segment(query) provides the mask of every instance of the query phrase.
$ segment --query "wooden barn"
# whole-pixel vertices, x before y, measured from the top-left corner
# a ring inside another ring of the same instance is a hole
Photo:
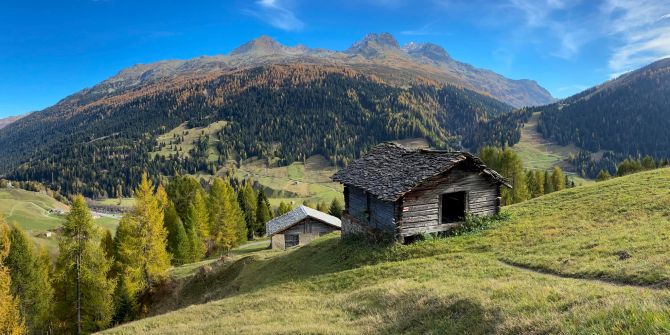
[[[350,234],[369,234],[377,238],[394,239],[404,242],[419,234],[447,231],[462,223],[467,213],[475,215],[493,215],[499,212],[501,205],[500,191],[502,186],[511,187],[507,181],[495,171],[486,167],[480,159],[466,152],[456,152],[427,149],[411,149],[396,143],[387,142],[372,148],[369,153],[333,175],[332,179],[344,184],[345,212],[342,217],[342,230],[343,236]]]
[[[338,218],[305,206],[301,206],[285,214],[271,220],[266,223],[266,234],[271,237],[271,247],[274,249],[284,249],[298,245],[303,245],[322,235],[341,229],[341,222]]]

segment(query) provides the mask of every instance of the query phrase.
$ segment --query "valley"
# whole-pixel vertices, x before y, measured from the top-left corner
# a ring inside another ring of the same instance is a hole
[[[50,255],[55,256],[58,250],[57,240],[58,234],[58,228],[60,228],[65,220],[65,215],[69,210],[69,206],[60,202],[45,194],[14,188],[0,188],[0,216],[4,217],[6,223],[11,224],[15,224],[25,230],[32,239],[35,244],[46,248]],[[95,223],[100,227],[115,232],[118,225],[118,217],[101,214],[95,214]]]

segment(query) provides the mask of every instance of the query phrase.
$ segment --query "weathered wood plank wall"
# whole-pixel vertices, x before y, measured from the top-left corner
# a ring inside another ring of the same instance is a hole
[[[440,199],[442,194],[462,191],[467,192],[466,211],[475,215],[495,215],[499,210],[498,202],[499,190],[499,185],[490,182],[483,176],[476,172],[470,172],[459,169],[455,169],[444,175],[437,176],[408,193],[403,198],[400,224],[400,235],[409,236],[418,234],[443,231],[455,227],[458,223],[450,223],[444,224],[440,222]]]

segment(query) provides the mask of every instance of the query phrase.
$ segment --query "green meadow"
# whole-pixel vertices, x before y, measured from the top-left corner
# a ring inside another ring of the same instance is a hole
[[[154,307],[155,316],[107,330],[107,334],[208,334],[212,333],[287,334],[381,334],[396,333],[421,334],[670,334],[670,169],[660,169],[557,192],[503,209],[510,217],[494,223],[485,230],[447,238],[431,238],[409,245],[370,245],[361,241],[341,240],[338,234],[327,235],[309,245],[285,251],[274,251],[259,247],[231,254],[223,261],[211,261],[203,272],[198,264],[175,271],[175,289]]]

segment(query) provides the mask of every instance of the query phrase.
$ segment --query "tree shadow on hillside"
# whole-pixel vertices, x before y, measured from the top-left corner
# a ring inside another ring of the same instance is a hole
[[[374,329],[371,333],[378,334],[464,334],[473,335],[494,333],[500,318],[498,312],[485,309],[479,302],[469,299],[463,299],[452,300],[436,297],[417,299],[412,294],[405,297],[409,302],[397,304],[400,308],[389,306],[385,309],[389,311],[385,316],[386,321],[381,327]]]
[[[313,241],[311,244],[265,258],[261,258],[253,255],[244,257],[231,263],[224,263],[208,273],[201,272],[187,279],[171,297],[172,301],[159,303],[163,306],[171,306],[170,308],[160,307],[154,312],[160,314],[176,308],[182,308],[190,305],[204,303],[243,293],[250,293],[270,286],[282,284],[288,282],[297,282],[314,277],[348,270],[385,261],[394,261],[412,258],[430,256],[441,252],[429,249],[417,251],[393,245],[371,244],[361,241],[341,240],[332,236]]]

